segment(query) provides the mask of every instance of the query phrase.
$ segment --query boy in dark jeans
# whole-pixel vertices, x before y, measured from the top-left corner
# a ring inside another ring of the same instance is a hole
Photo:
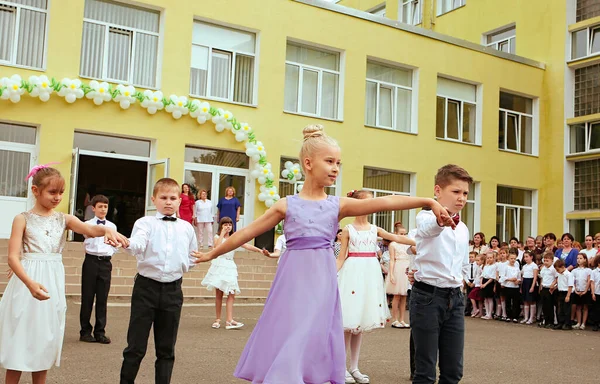
[[[558,305],[557,310],[558,324],[554,326],[554,329],[570,330],[569,320],[571,315],[570,297],[573,287],[574,279],[570,271],[566,270],[565,264],[563,260],[557,260],[554,265],[555,268],[558,274]]]

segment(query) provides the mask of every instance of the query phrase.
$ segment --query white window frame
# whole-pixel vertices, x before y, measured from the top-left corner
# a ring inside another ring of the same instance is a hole
[[[473,192],[473,199],[467,199],[465,204],[472,204],[473,208],[473,233],[471,233],[471,237],[475,233],[480,231],[481,219],[481,191],[480,182],[474,181],[471,185]]]
[[[504,149],[499,148],[500,151],[513,153],[517,153],[528,156],[538,156],[539,124],[538,115],[538,105],[539,99],[526,95],[521,94],[501,89],[500,92],[531,99],[532,105],[532,114],[529,114],[499,107],[499,111],[504,113],[504,120],[505,124],[504,129],[505,134],[504,137]],[[531,154],[521,151],[521,144],[520,140],[521,128],[521,116],[532,117],[532,130],[531,134],[532,140],[532,152]],[[509,113],[518,116],[517,141],[517,150],[507,149],[507,129],[508,121],[507,117]]]
[[[384,2],[368,10],[367,12],[377,16],[386,17],[386,3]]]
[[[508,240],[503,238],[506,231],[506,209],[516,209],[516,214],[515,216],[516,220],[515,227],[517,233],[512,236],[508,236],[508,238],[513,237],[513,236],[519,238],[521,230],[520,225],[520,220],[521,210],[526,209],[531,210],[531,227],[530,236],[534,236],[537,232],[537,191],[528,189],[502,185],[497,185],[499,186],[513,189],[517,189],[531,192],[532,203],[531,207],[513,204],[498,203],[496,198],[496,208],[501,207],[503,208],[502,219],[502,233],[497,235],[504,241]]]
[[[372,192],[374,197],[378,197],[377,193],[383,193],[387,195],[411,196],[415,196],[416,186],[416,175],[413,173],[394,170],[382,170],[382,171],[398,173],[405,174],[409,175],[410,181],[409,179],[410,188],[409,192],[402,192],[364,187],[361,189]],[[409,223],[402,223],[408,230],[415,227],[416,217],[416,213],[414,209],[410,209],[409,212]],[[369,215],[372,223],[376,223],[377,216],[379,212]],[[393,218],[392,223],[398,221],[394,216],[396,211],[391,211],[392,217]],[[390,232],[393,232],[394,228],[382,228]],[[376,170],[379,168],[371,167],[365,167],[367,168]],[[363,173],[365,172],[365,168],[363,166]]]
[[[193,97],[225,102],[235,104],[253,106],[257,106],[258,67],[259,39],[258,33],[252,31],[239,28],[235,28],[198,19],[194,19],[194,23],[200,23],[211,24],[224,29],[237,30],[247,33],[251,33],[255,35],[255,53],[238,50],[237,51],[224,49],[205,44],[200,44],[192,42],[192,46],[202,47],[208,49],[206,89],[206,95],[204,96],[191,93],[189,95]],[[250,56],[254,58],[252,103],[245,103],[233,100],[233,96],[235,87],[235,71],[236,59],[238,54],[244,56]],[[229,81],[228,97],[224,98],[210,95],[212,83],[212,56],[213,50],[231,54],[231,61]]]
[[[131,85],[142,88],[155,90],[160,88],[160,81],[161,65],[160,60],[162,48],[161,37],[163,25],[163,15],[161,11],[159,18],[159,32],[154,32],[107,22],[87,18],[83,18],[83,22],[104,26],[105,29],[104,34],[104,50],[102,60],[102,74],[100,78],[79,75],[84,78],[106,81],[118,84]],[[136,48],[137,33],[139,33],[156,36],[158,40],[156,64],[155,85],[151,86],[131,82],[134,77],[135,57],[134,53]],[[130,57],[129,67],[127,76],[128,80],[119,80],[108,77],[108,56],[110,31],[112,28],[125,31],[131,33],[131,43],[129,51]],[[155,9],[149,8],[145,8],[149,10],[156,11]],[[115,0],[110,1],[117,3]]]
[[[343,91],[343,52],[295,41],[288,40],[286,44],[286,50],[288,44],[290,44],[307,47],[311,49],[324,51],[328,53],[334,53],[338,55],[338,71],[318,67],[291,61],[286,59],[284,64],[298,67],[299,72],[298,77],[297,111],[289,111],[284,108],[284,112],[294,114],[319,118],[329,120],[338,121],[342,121]],[[321,108],[323,73],[338,74],[338,89],[337,112],[337,116],[333,118],[321,116]],[[318,73],[316,107],[316,114],[305,112],[302,111],[302,98],[303,76],[304,70],[312,71]]]
[[[40,70],[46,70],[47,60],[48,31],[49,21],[49,14],[48,10],[51,0],[47,0],[46,9],[0,0],[0,8],[17,8],[14,12],[15,15],[13,37],[13,45],[10,60],[0,60],[0,65],[4,65],[21,68]],[[42,63],[42,67],[36,67],[25,65],[17,64],[16,60],[18,52],[19,42],[19,36],[21,9],[24,9],[45,14],[44,43]]]
[[[466,0],[437,0],[437,10],[436,15],[439,16],[450,12],[461,7],[466,5]],[[450,8],[449,10],[443,11],[443,5],[445,4],[449,4]]]
[[[398,9],[398,21],[403,22],[404,18],[408,21],[407,24],[412,25],[418,25],[422,23],[423,9],[423,0],[399,0]]]
[[[516,53],[516,25],[511,25],[489,32],[483,35],[483,45],[505,53],[514,54]],[[508,31],[512,31],[513,33],[512,35],[506,38],[491,43],[487,43],[488,38],[492,38],[497,35]],[[508,44],[508,52],[505,52],[500,49],[500,45],[505,43]]]
[[[592,45],[593,43],[592,38],[594,30],[598,30],[597,38],[600,39],[600,25],[597,24],[592,26],[585,28],[586,32],[586,52],[584,56],[578,57],[573,57],[573,49],[572,51],[573,38],[575,34],[582,31],[582,29],[577,30],[571,32],[570,41],[569,43],[571,47],[570,53],[571,61],[581,60],[586,58],[593,57],[600,55],[600,49],[594,53],[592,50]]]
[[[416,73],[414,69],[404,67],[376,61],[374,60],[369,60],[367,61],[379,65],[388,66],[393,68],[395,67],[399,69],[406,70],[411,72],[411,81],[414,86],[410,87],[384,81],[372,79],[366,76],[366,82],[375,83],[376,87],[375,123],[374,127],[405,133],[416,133],[415,125],[415,116],[417,113],[415,106],[416,97],[415,96],[415,89]],[[408,131],[404,131],[398,130],[397,123],[397,106],[398,90],[400,89],[411,91],[411,104],[410,108],[411,112],[410,126]],[[386,126],[380,124],[379,119],[380,93],[381,87],[387,88],[392,90],[392,127]],[[365,126],[372,126],[372,125],[365,122]]]
[[[592,130],[591,125],[600,125],[600,121],[590,121],[588,122],[582,123],[585,127],[585,148],[583,152],[571,152],[571,145],[572,137],[571,132],[577,124],[571,125],[569,127],[569,140],[568,155],[573,155],[587,153],[600,153],[600,148],[590,149],[590,145]]]
[[[479,112],[479,106],[477,102],[473,103],[473,102],[458,98],[450,97],[442,94],[438,94],[437,97],[443,98],[445,101],[444,126],[444,137],[436,137],[438,139],[466,144],[479,145],[478,138],[479,135],[477,127],[478,125],[478,120],[477,116],[475,120],[474,135],[475,139],[473,143],[469,142],[463,141],[463,122],[464,116],[463,112],[465,103],[472,105],[475,105],[476,111],[476,116]],[[449,102],[457,103],[459,105],[458,116],[458,139],[448,137],[448,106]]]

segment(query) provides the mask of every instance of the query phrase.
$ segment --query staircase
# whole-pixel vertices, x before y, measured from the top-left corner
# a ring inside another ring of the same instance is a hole
[[[236,298],[246,302],[264,302],[274,278],[277,266],[277,259],[268,258],[261,254],[242,250],[235,253],[235,258],[238,269],[238,280],[241,292]],[[113,268],[109,301],[120,300],[128,301],[131,296],[136,268],[136,258],[122,251],[113,256],[112,260]],[[63,252],[63,262],[65,269],[66,296],[79,301],[81,290],[81,269],[85,253],[83,243],[68,242]],[[182,289],[186,301],[214,301],[214,291],[209,291],[200,284],[210,266],[210,262],[197,265],[189,272],[184,275]],[[8,281],[5,272],[7,268],[8,240],[0,239],[0,294],[4,292]]]

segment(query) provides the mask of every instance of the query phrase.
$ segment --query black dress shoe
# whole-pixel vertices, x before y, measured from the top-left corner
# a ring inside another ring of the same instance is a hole
[[[81,335],[79,340],[83,342],[93,343],[97,341],[96,340],[93,336],[88,334],[89,335]]]
[[[104,335],[97,337],[95,339],[96,342],[103,344],[109,344],[111,343],[111,339],[108,337]]]

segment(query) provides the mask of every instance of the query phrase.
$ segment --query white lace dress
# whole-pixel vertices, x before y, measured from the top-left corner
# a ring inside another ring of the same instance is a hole
[[[0,368],[28,372],[36,372],[50,369],[54,365],[59,366],[65,329],[65,319],[67,306],[65,295],[65,274],[61,255],[65,242],[65,215],[56,212],[49,216],[40,216],[30,212],[25,212],[26,226],[23,238],[22,266],[29,277],[42,285],[48,290],[49,299],[41,301],[35,299],[22,281],[15,274],[11,278],[0,301]]]
[[[377,227],[372,224],[369,230],[357,231],[353,225],[348,225],[349,235],[348,256],[339,272],[338,283],[342,312],[343,326],[345,331],[356,333],[364,332],[379,328],[383,328],[390,317],[381,268],[376,254],[377,246]]]
[[[235,251],[231,251],[222,255],[211,261],[211,265],[207,273],[201,283],[202,285],[207,287],[208,290],[218,289],[227,294],[239,294],[240,292],[238,281],[238,275],[237,266],[234,261],[234,255]],[[219,236],[215,236],[215,242],[218,237]]]

